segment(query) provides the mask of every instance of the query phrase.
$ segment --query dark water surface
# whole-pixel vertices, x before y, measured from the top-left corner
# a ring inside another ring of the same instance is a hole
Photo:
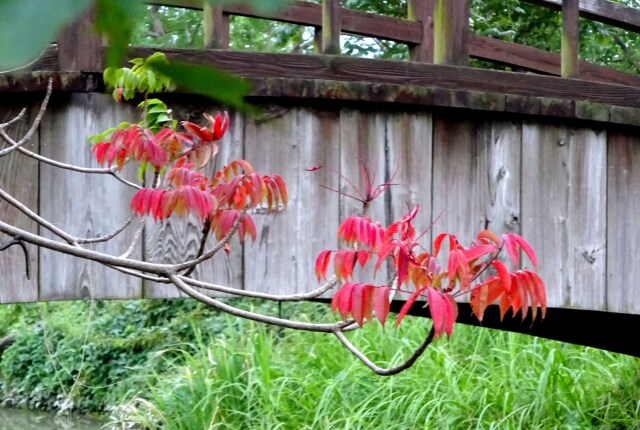
[[[0,430],[100,430],[103,426],[105,421],[99,421],[94,419],[82,417],[75,417],[57,416],[53,413],[39,412],[35,411],[0,408]]]

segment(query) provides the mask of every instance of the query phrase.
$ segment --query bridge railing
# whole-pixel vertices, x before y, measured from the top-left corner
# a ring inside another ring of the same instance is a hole
[[[562,12],[562,45],[560,54],[520,44],[474,34],[469,27],[469,0],[408,0],[407,17],[403,19],[340,7],[340,0],[324,0],[320,3],[297,0],[272,15],[261,14],[244,5],[211,6],[204,0],[150,0],[148,4],[203,10],[204,48],[229,49],[230,15],[265,19],[313,27],[316,33],[315,41],[319,53],[340,54],[340,34],[349,34],[397,42],[408,45],[410,61],[447,65],[467,66],[469,58],[515,67],[536,73],[635,86],[640,86],[639,76],[579,60],[579,16],[640,34],[640,9],[605,0],[522,0],[530,3]],[[65,30],[58,44],[58,62],[61,70],[98,71],[102,69],[102,41],[97,36],[89,37],[90,13]]]

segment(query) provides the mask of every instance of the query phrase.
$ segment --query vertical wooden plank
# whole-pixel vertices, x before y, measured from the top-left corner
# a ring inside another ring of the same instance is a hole
[[[470,13],[469,0],[435,0],[434,19],[434,63],[463,66],[467,65],[469,54],[469,19]]]
[[[562,21],[561,58],[561,76],[571,78],[579,78],[579,0],[562,0]]]
[[[478,181],[480,174],[478,148],[476,144],[477,122],[469,117],[454,117],[439,115],[434,115],[433,122],[434,131],[433,180],[433,217],[443,214],[434,227],[437,233],[444,232],[456,235],[462,244],[468,244],[486,224],[482,208],[482,199],[478,191]]]
[[[104,61],[102,51],[102,38],[93,30],[93,22],[96,10],[92,9],[82,14],[74,23],[73,21],[60,35],[58,41],[58,57],[60,70],[67,71],[101,72],[104,68]]]
[[[619,132],[608,134],[608,165],[607,198],[607,311],[640,314],[640,285],[635,281],[640,275],[640,265],[637,258],[640,241],[640,225],[637,221],[637,214],[640,214],[640,145],[640,140],[637,136]]]
[[[39,273],[37,248],[27,244],[29,252],[29,264],[30,279],[26,278],[25,258],[22,251],[18,246],[14,246],[0,253],[0,304],[8,303],[37,301],[38,295],[38,285]],[[9,193],[30,208],[37,211],[38,207],[38,189],[39,185],[38,170],[38,165],[36,161],[14,151],[10,155],[0,158],[0,188]],[[0,199],[0,219],[17,227],[34,233],[38,232],[38,225],[8,203]],[[10,136],[20,139],[27,131],[37,113],[38,106],[29,106],[29,102],[24,102],[27,112],[23,120],[11,126],[7,131]],[[21,103],[14,105],[5,103],[0,108],[0,123],[4,123],[15,117],[23,107]],[[39,152],[40,135],[37,131],[25,147],[31,151]],[[0,244],[4,244],[13,238],[0,233]],[[2,141],[0,149],[5,147]]]
[[[245,144],[246,158],[260,174],[280,174],[287,184],[289,203],[287,209],[278,214],[267,214],[264,208],[251,213],[256,225],[258,236],[256,243],[245,245],[245,286],[247,290],[260,291],[276,294],[287,294],[310,291],[319,285],[314,272],[314,263],[319,252],[324,249],[336,249],[335,233],[338,227],[338,195],[320,187],[334,182],[339,160],[339,115],[337,111],[318,111],[300,108],[283,111],[282,115],[265,122],[257,122],[251,118],[247,120]],[[317,165],[325,167],[312,172],[304,170]]]
[[[204,43],[204,47],[208,49],[229,49],[229,15],[224,13],[222,6],[215,6],[205,1],[203,5],[204,20],[203,27]]]
[[[407,4],[408,8],[408,20],[416,21],[422,24],[422,41],[418,44],[409,46],[409,56],[411,61],[433,63],[433,26],[434,6],[435,8],[434,0],[409,0]]]
[[[523,127],[523,159],[527,163],[523,166],[522,179],[522,233],[536,251],[538,256],[539,274],[546,283],[549,305],[553,307],[574,307],[603,311],[605,306],[606,224],[606,133],[584,129],[573,130],[566,127],[549,124],[525,123]]]
[[[341,9],[340,0],[322,0],[322,52],[325,54],[331,54],[338,55],[341,51],[340,45],[341,23]]]
[[[340,198],[340,221],[349,216],[362,214],[363,206],[361,202],[346,196],[347,194],[358,198],[364,193],[364,187],[365,183],[359,170],[358,161],[364,163],[373,179],[374,188],[378,185],[384,183],[388,174],[388,164],[386,158],[386,115],[382,113],[349,109],[341,109],[340,118],[340,172],[342,176],[339,182]],[[382,194],[373,201],[368,211],[368,215],[372,220],[380,222],[384,228],[389,223],[390,219],[386,194]],[[377,285],[384,285],[388,282],[386,270],[380,270],[375,278],[372,271],[358,275],[358,282],[373,283]]]
[[[399,220],[418,204],[420,209],[413,224],[419,233],[431,225],[432,221],[432,174],[433,143],[432,116],[429,112],[400,112],[387,114],[386,123],[386,139],[388,158],[388,172],[392,175],[396,171],[390,190],[389,206],[390,222]],[[431,249],[432,231],[428,231],[422,238],[420,242],[426,249]],[[406,300],[408,295],[403,294],[395,297],[399,300]]]
[[[201,243],[203,222],[192,215],[185,217],[173,217],[161,223],[157,223],[149,218],[147,222],[145,240],[145,256],[148,261],[163,263],[176,263],[195,258]],[[199,264],[191,276],[195,279],[240,289],[244,288],[242,270],[243,253],[242,246],[234,239],[231,244],[231,251],[229,255],[221,251],[210,260]],[[219,143],[219,152],[212,163],[212,167],[206,167],[206,174],[210,175],[230,162],[243,156],[244,121],[243,115],[231,112],[230,117],[230,125],[228,131]],[[179,297],[183,295],[172,285],[145,282],[144,297],[151,298]],[[193,122],[202,123],[202,115],[192,113],[188,116]],[[216,239],[210,233],[207,242],[207,250],[214,245]],[[215,115],[215,109],[208,108],[209,114]]]
[[[90,175],[66,171],[46,165],[40,165],[40,213],[45,218],[74,235],[84,237],[96,237],[111,232],[130,217],[129,201],[134,191],[113,178],[102,175]],[[41,124],[41,153],[50,158],[77,165],[98,167],[86,142],[87,137],[134,117],[131,111],[113,103],[109,95],[88,93],[84,94],[72,94],[69,99],[51,108]],[[141,281],[93,262],[78,259],[40,249],[40,266],[41,280],[39,300],[99,298],[120,299],[141,297]],[[127,250],[135,229],[129,228],[111,241],[86,247],[119,256]],[[41,232],[46,238],[52,235],[41,228]],[[134,258],[140,258],[140,251],[133,254]]]
[[[520,233],[521,148],[522,132],[522,124],[518,121],[499,121],[487,120],[479,123],[477,133],[477,140],[479,159],[477,190],[481,197],[482,215],[486,227],[499,235],[511,232]]]

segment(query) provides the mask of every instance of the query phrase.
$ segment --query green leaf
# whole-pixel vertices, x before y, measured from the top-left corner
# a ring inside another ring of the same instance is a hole
[[[107,36],[109,44],[107,55],[107,65],[116,67],[120,65],[127,49],[135,23],[141,16],[145,9],[144,4],[142,0],[97,0],[96,29]]]
[[[243,97],[248,94],[251,88],[250,84],[244,80],[208,66],[176,61],[170,61],[164,58],[149,58],[146,62],[147,66],[167,77],[179,87],[185,90],[204,95],[229,107],[244,110],[251,110],[248,105],[244,102]]]
[[[43,2],[39,0],[1,0],[0,5],[0,14],[2,21],[0,28],[0,71],[5,71],[23,66],[38,58],[48,44],[56,39],[58,33],[63,26],[71,22],[90,5],[91,0],[58,0],[54,2]]]

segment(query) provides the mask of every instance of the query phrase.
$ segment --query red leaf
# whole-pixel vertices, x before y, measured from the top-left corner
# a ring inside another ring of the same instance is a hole
[[[431,316],[433,323],[435,334],[434,338],[436,339],[440,337],[444,331],[445,323],[445,311],[444,307],[448,305],[448,301],[446,301],[438,291],[433,288],[429,287],[427,289],[429,305]]]
[[[352,291],[355,284],[353,283],[345,283],[341,288],[342,291],[338,308],[340,314],[342,319],[347,319],[348,315],[352,312]]]
[[[414,292],[410,298],[406,301],[398,315],[396,322],[396,329],[398,328],[402,320],[415,302],[418,297],[429,287],[423,287]]]
[[[500,279],[495,277],[490,277],[483,283],[473,289],[471,294],[470,303],[473,313],[481,323],[487,306],[495,302],[504,292]]]
[[[376,287],[373,291],[373,311],[375,312],[375,316],[384,327],[386,319],[389,313],[390,305],[389,297],[390,289],[387,287]]]
[[[316,165],[310,168],[306,168],[305,170],[309,172],[317,171],[323,167],[322,165]]]
[[[453,329],[454,325],[457,320],[458,312],[458,305],[454,298],[449,294],[445,294],[443,295],[448,303],[445,307],[445,325],[444,329],[446,334],[450,339]]]
[[[500,246],[501,242],[500,238],[497,235],[497,234],[492,231],[488,230],[482,230],[484,231],[479,232],[477,236],[477,240],[484,243],[489,242],[491,242],[497,246]]]
[[[357,260],[361,267],[364,267],[370,257],[371,254],[367,251],[363,250],[361,250],[357,252]]]
[[[347,251],[343,250],[339,250],[334,256],[334,273],[339,282],[343,280],[343,270],[344,258]]]
[[[315,270],[316,276],[319,282],[322,278],[326,278],[326,274],[329,263],[330,262],[331,252],[330,250],[323,250],[318,256],[316,260]]]
[[[355,264],[356,251],[347,251],[345,254],[341,273],[343,279],[347,280],[352,277]]]
[[[516,234],[513,234],[515,240],[521,248],[525,253],[535,268],[537,269],[537,258],[535,253],[533,249],[528,242],[527,242],[520,236]]]
[[[517,248],[516,242],[513,234],[504,234],[503,237],[504,245],[506,249],[507,253],[516,267],[518,266],[519,254]]]
[[[363,296],[364,284],[354,284],[351,290],[351,313],[357,324],[362,327],[364,323],[364,316],[363,309],[364,305]]]

